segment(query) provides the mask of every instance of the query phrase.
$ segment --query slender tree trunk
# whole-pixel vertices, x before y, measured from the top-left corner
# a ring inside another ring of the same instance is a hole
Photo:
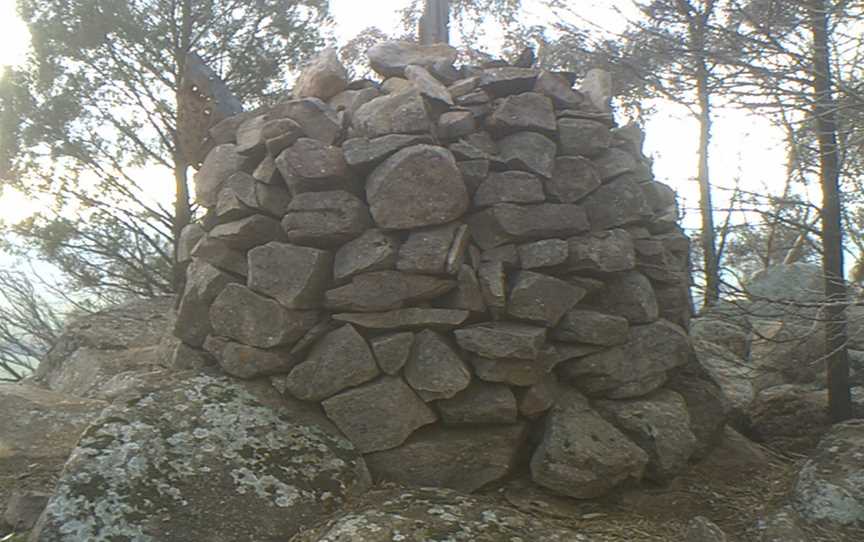
[[[820,156],[820,177],[823,193],[822,220],[823,270],[825,276],[826,318],[826,357],[829,397],[829,411],[832,421],[837,422],[851,418],[851,405],[845,308],[847,301],[842,246],[841,205],[839,187],[839,160],[837,144],[835,111],[836,107],[832,93],[832,78],[828,46],[829,21],[827,0],[809,0],[809,17],[813,40],[813,87],[815,95],[814,114],[817,125]]]
[[[438,43],[449,43],[449,24],[450,4],[449,0],[426,0],[424,12],[420,19],[419,34],[421,44],[426,45],[430,45]]]
[[[185,286],[185,267],[178,263],[179,243],[183,229],[192,222],[192,213],[188,182],[188,173],[189,164],[180,147],[178,134],[174,133],[174,171],[175,191],[174,214],[172,227],[173,241],[173,288],[179,299]],[[191,46],[192,24],[192,13],[191,0],[183,0],[181,7],[181,17],[182,25],[179,37],[179,41],[175,46],[175,59],[176,73],[175,88],[178,92],[181,87],[181,81],[184,71],[185,60]]]

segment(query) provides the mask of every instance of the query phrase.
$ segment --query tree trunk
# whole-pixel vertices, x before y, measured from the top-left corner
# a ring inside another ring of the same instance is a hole
[[[438,43],[442,43],[449,44],[449,24],[450,4],[449,0],[426,0],[424,12],[420,19],[419,34],[421,44],[426,45],[432,45]]]
[[[179,134],[175,130],[174,139],[174,171],[175,191],[174,214],[172,226],[173,244],[173,287],[177,296],[178,302],[185,286],[185,267],[179,264],[178,259],[179,243],[183,229],[192,222],[192,214],[187,172],[190,164],[184,155],[179,142]],[[176,72],[175,89],[179,92],[184,71],[185,60],[191,47],[192,25],[192,13],[191,0],[184,0],[181,5],[181,18],[182,24],[179,37],[179,42],[175,44],[175,60]],[[179,99],[175,102],[179,110]]]
[[[828,46],[829,23],[828,6],[826,0],[809,0],[809,17],[813,40],[813,66],[814,114],[817,125],[820,160],[820,179],[823,193],[822,218],[823,270],[825,276],[826,362],[829,397],[829,411],[832,421],[837,422],[852,418],[851,405],[845,308],[847,303],[842,246],[842,229],[839,184],[839,160],[837,143],[835,111],[836,107],[832,93],[832,78]]]

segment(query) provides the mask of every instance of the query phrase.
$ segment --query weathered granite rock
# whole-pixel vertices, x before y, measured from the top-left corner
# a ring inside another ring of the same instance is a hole
[[[583,499],[601,496],[619,484],[630,479],[640,480],[648,461],[647,454],[591,409],[586,399],[574,391],[566,391],[559,396],[547,419],[543,440],[534,453],[531,460],[531,471],[534,482],[563,495]]]
[[[30,530],[34,527],[45,508],[51,496],[51,493],[43,492],[26,491],[13,493],[9,500],[8,504],[2,517],[3,522],[14,530],[23,533]]]
[[[370,65],[377,73],[385,77],[401,77],[408,66],[414,65],[429,68],[440,62],[451,65],[455,62],[458,54],[456,49],[443,43],[431,45],[421,45],[417,43],[405,41],[387,41],[374,46],[367,51]]]
[[[341,282],[361,273],[395,268],[400,243],[397,237],[393,234],[373,229],[365,232],[359,237],[342,246],[336,253],[333,268],[333,275],[336,282]]]
[[[448,274],[448,257],[454,244],[454,238],[462,225],[458,223],[452,223],[441,226],[412,231],[399,248],[396,266],[399,270],[413,273]]]
[[[598,188],[601,184],[600,176],[596,168],[590,160],[580,156],[560,156],[556,158],[552,175],[546,182],[550,197],[554,201],[565,203],[572,203],[579,202]]]
[[[526,540],[542,540],[548,542],[568,542],[579,541],[582,535],[557,523],[520,512],[512,507],[504,506],[482,497],[465,495],[441,488],[404,489],[404,488],[370,492],[362,504],[352,511],[342,513],[322,526],[299,535],[294,542],[391,542],[396,535],[407,541],[424,541],[435,535],[435,539],[463,542],[492,542]]]
[[[269,351],[230,341],[218,341],[219,346],[205,344],[205,349],[213,353],[222,369],[228,374],[239,378],[248,379],[275,374],[286,373],[292,369],[300,360],[283,351]],[[217,348],[216,353],[210,348]]]
[[[755,373],[754,368],[745,360],[723,346],[696,337],[692,342],[699,365],[710,375],[711,379],[719,385],[726,400],[733,420],[737,422],[745,420],[749,415],[751,406],[755,398],[756,394],[753,384]]]
[[[548,373],[538,382],[523,390],[518,397],[518,410],[521,415],[531,419],[535,418],[543,414],[553,406],[560,392],[561,388],[554,373]]]
[[[342,133],[342,126],[336,113],[329,105],[317,98],[306,98],[278,103],[269,113],[270,118],[288,118],[296,122],[301,128],[306,137],[314,138],[327,145],[333,145]],[[271,148],[269,152],[273,155],[275,149]],[[290,137],[294,137],[293,129]],[[268,142],[268,147],[272,146]]]
[[[644,474],[647,478],[662,482],[667,481],[685,470],[697,444],[696,439],[690,429],[690,420],[686,404],[683,398],[676,393],[668,390],[660,390],[644,398],[621,401],[599,401],[595,403],[595,408],[649,455],[649,460]]]
[[[155,392],[142,394],[133,404],[115,403],[83,435],[31,539],[43,542],[99,539],[106,536],[125,541],[175,541],[233,539],[273,540],[292,535],[333,512],[350,497],[363,492],[369,485],[368,471],[347,440],[320,428],[328,425],[321,416],[272,397],[272,404],[282,404],[278,411],[256,399],[245,387],[226,378],[197,375],[165,382]],[[213,495],[220,495],[221,505],[213,507]]]
[[[456,289],[444,296],[435,304],[442,308],[458,309],[481,313],[486,312],[486,306],[481,285],[474,270],[470,266],[462,265],[456,277]]]
[[[606,346],[612,346],[626,343],[629,339],[629,322],[624,318],[576,307],[565,314],[558,325],[552,332],[552,337],[560,341],[592,344]]]
[[[588,71],[584,77],[581,84],[580,89],[596,110],[604,113],[610,111],[610,102],[612,95],[612,85],[611,74],[607,71],[599,68],[595,68]]]
[[[608,149],[612,141],[612,135],[608,127],[602,123],[583,119],[563,118],[558,121],[558,131],[560,142],[561,154],[571,156],[596,157]]]
[[[316,192],[342,190],[350,192],[358,192],[360,188],[359,184],[350,171],[341,149],[311,138],[299,138],[297,142],[280,153],[275,161],[277,166],[289,189],[294,196],[307,192]]]
[[[547,135],[553,135],[556,130],[556,119],[551,99],[541,94],[533,92],[527,92],[521,94],[509,96],[502,101],[492,114],[487,121],[487,126],[492,133],[501,137],[521,131],[535,131]]]
[[[705,457],[713,450],[723,436],[728,416],[726,400],[720,387],[710,379],[684,374],[683,371],[672,376],[666,387],[680,395],[685,401],[690,420],[690,429],[696,439],[696,444],[691,459],[701,459]]]
[[[282,151],[291,146],[300,138],[307,135],[305,130],[299,123],[289,118],[276,118],[264,122],[255,136],[263,145],[267,152],[261,164],[268,162],[268,157],[274,168],[276,164],[274,160]],[[331,135],[327,132],[323,131],[318,135],[318,139],[327,140]],[[268,182],[274,183],[281,179],[271,174]],[[326,122],[322,124],[322,128],[335,128],[335,126]],[[322,113],[323,118],[332,121],[329,114]],[[267,183],[267,178],[256,177]],[[317,106],[321,106],[319,102],[314,102]],[[265,168],[270,168],[269,164]]]
[[[314,97],[327,100],[345,90],[348,85],[348,72],[339,59],[336,48],[331,47],[324,50],[303,69],[294,87],[293,93],[296,98]]]
[[[206,233],[200,223],[195,222],[184,227],[178,240],[177,257],[177,263],[181,264],[190,262],[192,258],[192,249],[196,246]]]
[[[556,150],[556,144],[548,138],[538,133],[523,131],[509,135],[498,142],[500,158],[512,169],[534,173],[548,179],[552,177],[554,170]]]
[[[551,354],[545,354],[540,360],[529,360],[514,358],[502,358],[492,359],[476,356],[471,358],[471,363],[478,378],[486,382],[499,383],[504,383],[512,386],[527,387],[536,385],[545,379],[554,365],[555,357]]]
[[[661,319],[653,324],[630,327],[630,343],[560,364],[558,369],[561,376],[586,393],[617,399],[639,397],[659,388],[667,379],[667,371],[686,364],[690,358],[692,351],[685,332],[679,327]]]
[[[460,137],[469,135],[476,130],[477,124],[474,115],[469,111],[448,111],[440,116],[437,123],[437,135],[442,140],[448,141],[457,139]]]
[[[195,198],[198,203],[206,208],[215,206],[218,194],[224,184],[230,176],[240,170],[244,158],[237,153],[236,146],[230,143],[217,146],[207,154],[203,164],[194,177]]]
[[[596,167],[601,178],[606,181],[619,177],[627,173],[631,173],[637,170],[638,165],[634,157],[629,153],[623,150],[612,147],[606,150],[601,154],[594,158],[593,162]]]
[[[455,288],[455,281],[422,275],[417,275],[393,271],[377,271],[353,276],[350,284],[325,292],[325,306],[331,311],[378,312],[401,308],[411,303],[434,299]]]
[[[505,385],[474,381],[466,388],[451,398],[438,401],[435,404],[445,425],[503,424],[515,423],[517,419],[517,406],[516,399],[511,389]]]
[[[377,225],[385,229],[406,229],[443,224],[458,219],[468,209],[468,194],[452,154],[443,148],[427,145],[417,145],[400,150],[375,169],[367,180],[366,193],[372,215]]]
[[[567,241],[559,239],[547,239],[518,246],[519,260],[523,269],[533,269],[558,266],[566,263],[569,257],[569,246]]]
[[[410,332],[402,332],[379,336],[371,340],[371,345],[376,359],[381,370],[386,374],[391,375],[395,375],[399,373],[407,361],[414,345],[414,334]]]
[[[483,427],[459,428],[434,426],[420,430],[410,437],[405,444],[397,448],[367,455],[365,459],[374,478],[398,482],[411,486],[427,486],[451,488],[468,492],[474,491],[509,474],[516,465],[519,452],[527,436],[527,426],[523,423],[510,425]]]
[[[489,322],[454,331],[455,336],[459,346],[482,357],[491,358],[510,358],[530,360],[537,360],[540,356],[546,337],[546,329],[542,327],[506,322]]]
[[[0,409],[3,413],[3,420],[0,424],[0,469],[2,485],[0,489],[0,510],[5,511],[14,507],[16,497],[25,502],[28,492],[50,496],[57,478],[81,434],[108,404],[104,401],[73,396],[27,385],[11,384],[0,384]],[[34,518],[24,510],[17,511],[13,514],[6,514],[6,522],[9,526],[22,531],[30,529],[33,523],[21,526]],[[40,499],[36,504],[35,516],[39,515],[48,499]]]
[[[811,542],[810,538],[801,527],[801,520],[796,512],[791,506],[787,506],[771,514],[767,517],[760,520],[758,527],[760,531],[759,536],[759,542]]]
[[[234,277],[201,260],[193,260],[187,271],[187,279],[185,289],[178,308],[177,318],[173,333],[184,342],[192,346],[198,347],[202,346],[211,329],[209,318],[209,310],[213,302],[226,286],[237,281]]]
[[[256,292],[274,298],[288,309],[314,309],[322,307],[323,293],[328,283],[333,260],[332,255],[328,252],[316,249],[280,243],[270,243],[252,249],[248,254],[249,270],[247,287]]]
[[[515,275],[509,297],[507,309],[508,314],[518,319],[528,320],[549,327],[556,326],[565,313],[574,307],[585,296],[585,291],[578,287],[551,276],[529,271],[521,271]]]
[[[427,134],[432,126],[423,98],[415,88],[409,87],[397,93],[384,95],[374,99],[360,107],[354,115],[354,128],[357,135],[369,138],[375,138],[392,134]]]
[[[323,401],[322,405],[327,415],[362,454],[390,449],[400,445],[418,428],[436,421],[436,415],[400,377],[385,377],[373,382],[342,392]]]
[[[546,200],[542,182],[534,175],[526,172],[516,171],[507,171],[498,173],[492,173],[481,183],[476,192],[473,199],[475,207],[486,207],[501,203],[541,203]]]
[[[608,284],[607,296],[603,301],[604,306],[610,313],[624,317],[632,324],[640,324],[651,323],[659,318],[659,310],[656,297],[650,281],[639,272],[631,271],[613,278]]]
[[[414,135],[392,134],[371,139],[363,137],[353,138],[344,142],[342,146],[344,157],[349,166],[365,171],[369,170],[397,152],[404,148],[416,145],[433,143],[431,137],[423,134]]]
[[[471,372],[445,337],[431,330],[425,330],[416,334],[411,353],[404,369],[404,375],[407,382],[425,401],[450,398],[467,387],[471,380]]]
[[[484,302],[492,311],[494,317],[499,317],[506,308],[507,296],[506,274],[504,264],[499,261],[481,263],[478,272],[478,280]]]
[[[652,217],[652,212],[642,191],[636,183],[624,177],[604,184],[588,196],[584,202],[589,213],[592,229],[597,230],[605,230],[642,222]]]
[[[279,241],[284,239],[285,235],[277,220],[260,214],[257,214],[243,219],[215,226],[208,234],[209,238],[224,242],[228,247],[238,250],[248,250],[253,247],[273,241]]]
[[[613,273],[632,270],[636,267],[636,254],[632,238],[625,230],[615,229],[610,231],[596,232],[583,236],[568,239],[569,249],[568,269],[578,272]]]
[[[315,345],[303,361],[292,370],[286,383],[287,391],[296,398],[307,401],[319,401],[350,387],[360,385],[377,377],[380,373],[377,365],[367,343],[352,325],[346,325],[328,334]]]
[[[231,247],[222,240],[205,235],[195,246],[192,251],[193,258],[207,263],[221,270],[243,277],[248,276],[248,262],[245,252]]]
[[[372,226],[368,208],[361,200],[349,193],[341,191],[303,193],[293,199],[282,222],[282,226],[289,241],[296,244],[327,248],[343,244],[361,235]]]
[[[237,284],[229,284],[221,292],[210,307],[210,319],[214,333],[248,345],[266,349],[295,342],[318,321],[317,311],[292,311],[285,308],[275,301],[256,294],[247,288]]]
[[[339,313],[332,316],[334,320],[351,323],[363,328],[377,330],[410,330],[426,328],[445,330],[457,327],[467,320],[470,312],[463,310],[418,308],[407,308],[378,313]]]
[[[559,109],[572,109],[577,108],[583,103],[583,97],[578,93],[572,89],[572,86],[566,78],[560,75],[546,71],[541,71],[534,88],[534,92],[542,94],[548,97],[552,100],[554,106]]]
[[[505,67],[484,70],[480,76],[479,86],[494,96],[506,96],[531,91],[533,88],[539,75],[538,71],[533,69]]]
[[[425,99],[439,103],[435,105],[440,105],[453,106],[453,100],[448,91],[445,85],[440,82],[431,75],[428,70],[420,66],[412,65],[405,68],[405,76]]]
[[[560,237],[570,237],[585,232],[589,227],[585,211],[581,206],[570,204],[549,204],[519,205],[505,203],[495,205],[468,218],[472,236],[481,249],[488,250],[515,241],[529,241]]]
[[[378,97],[381,95],[381,91],[374,86],[365,88],[353,90],[352,89],[346,90],[338,94],[328,101],[329,105],[340,114],[345,116],[347,124],[352,124],[355,113],[361,106]]]
[[[848,526],[861,527],[864,523],[864,489],[861,459],[864,454],[864,422],[857,419],[840,424],[835,425],[820,442],[815,452],[802,468],[799,474],[793,494],[794,507],[805,521],[819,523],[831,530]]]

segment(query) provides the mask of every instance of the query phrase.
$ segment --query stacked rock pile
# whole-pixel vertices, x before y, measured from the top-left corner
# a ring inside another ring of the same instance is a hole
[[[188,353],[198,349],[215,359],[225,372],[240,378],[270,377],[277,389],[298,400],[315,402],[362,453],[377,477],[410,483],[474,490],[529,462],[534,481],[567,495],[592,498],[629,479],[666,479],[680,471],[709,436],[687,409],[705,401],[698,391],[675,392],[664,386],[673,371],[689,363],[691,351],[684,327],[689,316],[687,257],[689,241],[677,226],[674,191],[654,180],[641,149],[642,134],[633,127],[615,128],[606,98],[591,85],[580,93],[566,76],[533,68],[456,68],[454,48],[388,41],[369,50],[370,66],[386,80],[349,82],[334,50],[325,52],[301,76],[292,101],[226,119],[210,129],[211,149],[195,178],[197,201],[209,210],[203,221],[186,229],[180,253],[190,262],[175,331]]]

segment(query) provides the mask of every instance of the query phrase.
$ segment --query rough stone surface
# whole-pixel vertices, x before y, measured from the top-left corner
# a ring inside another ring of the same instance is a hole
[[[293,199],[282,222],[282,226],[289,241],[297,244],[328,248],[345,243],[359,236],[372,226],[368,208],[361,200],[349,193],[340,191],[301,194]]]
[[[640,187],[635,183],[625,177],[605,184],[590,194],[585,200],[585,205],[588,210],[592,228],[596,230],[610,229],[643,222],[652,216],[652,212]]]
[[[503,136],[522,131],[534,131],[549,135],[554,134],[556,130],[556,118],[551,100],[541,94],[533,92],[510,96],[504,99],[487,121],[488,128],[494,135]]]
[[[834,426],[820,442],[815,452],[801,469],[793,494],[794,506],[805,521],[818,522],[829,529],[847,526],[864,526],[864,471],[861,459],[864,455],[864,421],[854,420]]]
[[[378,226],[385,229],[404,229],[443,224],[459,218],[468,209],[468,195],[460,172],[451,153],[442,148],[426,145],[418,145],[401,150],[389,158],[372,173],[367,182],[366,192],[373,218]]]
[[[431,75],[428,70],[419,66],[413,65],[407,67],[404,72],[406,77],[420,93],[423,97],[434,102],[449,106],[453,106],[453,100],[445,86]]]
[[[376,45],[369,49],[367,53],[371,68],[384,77],[401,77],[407,67],[413,65],[431,68],[437,63],[441,62],[451,65],[455,62],[458,53],[456,49],[446,44],[438,44],[426,46],[417,43],[405,41],[387,41]]]
[[[558,130],[560,141],[561,155],[574,156],[596,157],[604,152],[611,144],[612,136],[608,127],[602,123],[583,119],[563,118],[558,121]]]
[[[409,385],[425,400],[445,399],[450,398],[467,387],[471,380],[471,372],[446,338],[438,333],[430,330],[425,330],[416,334],[413,347],[404,369],[404,376]]]
[[[543,439],[531,458],[531,474],[535,482],[557,493],[576,498],[593,498],[603,494],[624,481],[632,479],[640,480],[648,460],[647,454],[629,440],[619,431],[591,409],[586,399],[572,390],[561,395],[548,416]]]
[[[390,450],[369,454],[365,458],[374,478],[398,482],[412,486],[444,487],[469,492],[474,491],[490,483],[504,478],[516,465],[518,455],[527,435],[526,425],[521,423],[512,425],[464,428],[434,426],[420,430],[410,437],[403,446]]]
[[[601,185],[600,175],[590,160],[579,156],[560,156],[556,158],[552,176],[547,181],[546,185],[552,200],[564,203],[574,203],[582,200]]]
[[[238,250],[229,246],[224,241],[205,235],[195,246],[192,251],[193,258],[207,263],[218,269],[243,277],[248,276],[248,261],[246,255],[242,250]]]
[[[345,90],[348,84],[348,72],[339,59],[337,49],[332,47],[324,50],[304,68],[299,77],[293,91],[296,98],[314,97],[327,100]]]
[[[645,473],[646,478],[661,482],[668,481],[685,470],[697,444],[696,438],[690,430],[690,420],[686,403],[682,397],[673,391],[661,390],[643,398],[620,401],[599,401],[594,404],[597,410],[647,453],[649,458]]]
[[[375,138],[392,134],[427,134],[432,126],[422,96],[412,86],[400,92],[379,97],[374,99],[360,107],[354,115],[354,127],[357,135],[369,138]]]
[[[395,235],[373,229],[365,232],[359,237],[345,244],[336,252],[333,269],[333,277],[337,282],[341,282],[361,273],[376,271],[392,268],[395,266],[400,243]]]
[[[377,377],[380,373],[369,346],[353,326],[346,325],[328,334],[314,346],[304,361],[295,367],[289,375],[287,382],[287,391],[296,398],[307,401],[319,401],[335,394],[349,387],[365,383]]]
[[[629,322],[624,318],[593,311],[581,309],[577,307],[565,314],[560,323],[552,332],[552,336],[557,340],[569,342],[584,343],[606,346],[612,346],[626,343],[629,339]]]
[[[533,69],[505,67],[484,70],[480,77],[479,86],[494,96],[501,96],[528,92],[532,90],[539,75],[538,71]]]
[[[632,270],[636,267],[636,254],[632,238],[625,230],[616,229],[608,231],[598,232],[587,235],[568,239],[569,251],[568,268],[573,271],[578,272],[613,273]]]
[[[529,241],[559,237],[569,237],[585,232],[589,227],[585,211],[581,206],[570,204],[549,204],[519,205],[505,203],[495,205],[468,218],[468,223],[471,229],[472,236],[481,249],[486,250],[515,241]]]
[[[578,108],[582,103],[584,98],[578,93],[572,89],[572,86],[566,78],[560,75],[546,71],[542,71],[537,79],[534,89],[534,91],[544,95],[550,98],[557,109],[567,109]]]
[[[322,405],[327,415],[362,454],[390,449],[400,445],[418,428],[436,421],[437,417],[434,413],[401,378],[385,377],[375,381],[343,392],[323,401]]]
[[[456,285],[455,281],[422,275],[417,275],[393,271],[377,271],[353,276],[350,284],[325,292],[325,305],[330,311],[379,312],[401,308],[411,303],[434,299],[454,289]]]
[[[200,347],[211,330],[209,315],[210,306],[216,298],[228,284],[236,282],[234,277],[200,260],[194,260],[187,270],[187,280],[184,292],[177,312],[177,323],[174,327],[174,334],[183,341],[191,346]]]
[[[400,488],[369,493],[355,510],[343,512],[322,526],[299,535],[294,542],[392,542],[395,536],[407,541],[446,540],[456,542],[486,542],[542,540],[548,542],[566,542],[581,541],[584,536],[553,521],[520,512],[515,509],[478,496],[470,496],[450,490],[437,488],[407,489]]]
[[[282,345],[292,344],[301,338],[318,320],[318,313],[314,311],[294,311],[286,309],[277,302],[259,295],[238,284],[230,284],[225,287],[212,304],[209,313],[214,333],[248,345],[266,349]]]
[[[697,516],[690,521],[687,526],[687,530],[685,534],[685,542],[727,542],[728,538],[721,528],[704,516]]]
[[[508,172],[494,173],[490,174],[483,183],[481,183],[474,195],[474,205],[478,207],[485,207],[500,203],[541,203],[545,201],[542,181],[534,175],[529,173],[516,171],[506,171]]]
[[[380,369],[386,374],[391,375],[395,375],[399,373],[407,361],[412,350],[414,342],[414,334],[410,332],[404,332],[384,335],[375,338],[371,340],[371,345]]]
[[[630,331],[631,339],[626,345],[618,346],[574,360],[562,363],[559,367],[560,375],[590,395],[603,395],[615,399],[639,397],[657,389],[666,381],[668,370],[684,365],[689,361],[692,351],[685,332],[677,326],[666,321],[661,320],[649,325],[633,326]]]
[[[454,242],[454,238],[461,225],[457,223],[451,223],[439,227],[427,228],[410,233],[404,243],[400,246],[396,266],[401,271],[417,273],[438,274],[444,274],[448,272],[447,260]]]
[[[517,422],[517,405],[515,397],[511,389],[505,385],[474,381],[468,387],[449,399],[437,401],[435,404],[445,425],[502,424],[508,424]]]
[[[285,307],[291,309],[312,309],[321,308],[323,293],[328,283],[333,260],[332,255],[328,252],[316,249],[280,243],[270,243],[252,249],[248,254],[249,269],[248,280],[248,287],[254,291],[276,299]]]
[[[302,132],[308,137],[316,139],[327,145],[333,145],[342,133],[342,126],[336,113],[329,105],[317,98],[304,98],[304,99],[278,103],[270,113],[271,118],[288,118],[294,121],[302,128]],[[274,149],[268,141],[269,152],[275,156]],[[295,133],[292,129],[290,136],[292,139],[296,137]],[[279,145],[284,147],[292,143]]]
[[[269,351],[229,341],[224,342],[216,355],[219,365],[228,374],[240,378],[248,379],[275,374],[285,373],[297,364],[299,360],[288,353],[283,351]]]
[[[533,269],[558,266],[567,262],[569,255],[569,247],[567,241],[559,239],[547,239],[518,246],[519,258],[523,269]]]
[[[656,296],[649,280],[639,272],[632,271],[613,278],[608,284],[608,295],[604,301],[605,308],[613,314],[624,317],[632,324],[643,324],[653,322],[659,318],[659,309]]]
[[[508,314],[518,319],[523,319],[538,323],[548,327],[556,326],[565,313],[574,307],[585,296],[585,291],[578,287],[551,276],[529,271],[521,271],[514,278],[508,302]]]
[[[285,236],[277,220],[263,215],[258,214],[236,221],[218,225],[209,232],[208,238],[224,242],[230,248],[244,251],[271,241],[283,240]]]
[[[350,172],[341,148],[325,144],[315,139],[309,138],[299,138],[297,142],[280,153],[275,162],[293,196],[307,192],[314,192],[343,190],[353,192],[360,191],[356,180]]]
[[[334,320],[351,323],[364,328],[376,330],[410,330],[426,328],[439,329],[451,329],[457,327],[465,322],[469,316],[469,312],[464,310],[416,308],[408,308],[378,313],[341,313],[332,315]]]
[[[224,378],[199,375],[176,380],[151,393],[145,393],[132,404],[114,404],[83,435],[31,539],[42,542],[80,540],[116,540],[133,542],[240,539],[277,540],[292,535],[337,510],[348,498],[364,491],[369,486],[368,472],[349,442],[316,426],[327,422],[285,402],[279,411],[261,403],[244,387]],[[220,506],[213,506],[213,495],[220,495]]]
[[[500,322],[490,322],[455,331],[456,340],[463,349],[488,358],[510,358],[530,360],[535,360],[539,358],[546,338],[546,328],[523,324]]]
[[[515,133],[504,138],[498,142],[501,159],[512,169],[534,173],[545,178],[550,178],[554,170],[556,150],[556,144],[548,138],[538,133],[524,131]]]
[[[216,205],[217,196],[223,185],[231,175],[239,171],[242,163],[242,157],[237,153],[235,144],[224,144],[217,146],[209,152],[201,168],[194,176],[195,198],[198,203],[205,207],[212,207]]]
[[[349,139],[343,143],[342,148],[345,159],[349,166],[362,170],[368,170],[377,165],[400,150],[407,147],[422,144],[430,144],[432,141],[430,136],[421,134],[415,135],[391,134],[371,139],[363,137]]]

